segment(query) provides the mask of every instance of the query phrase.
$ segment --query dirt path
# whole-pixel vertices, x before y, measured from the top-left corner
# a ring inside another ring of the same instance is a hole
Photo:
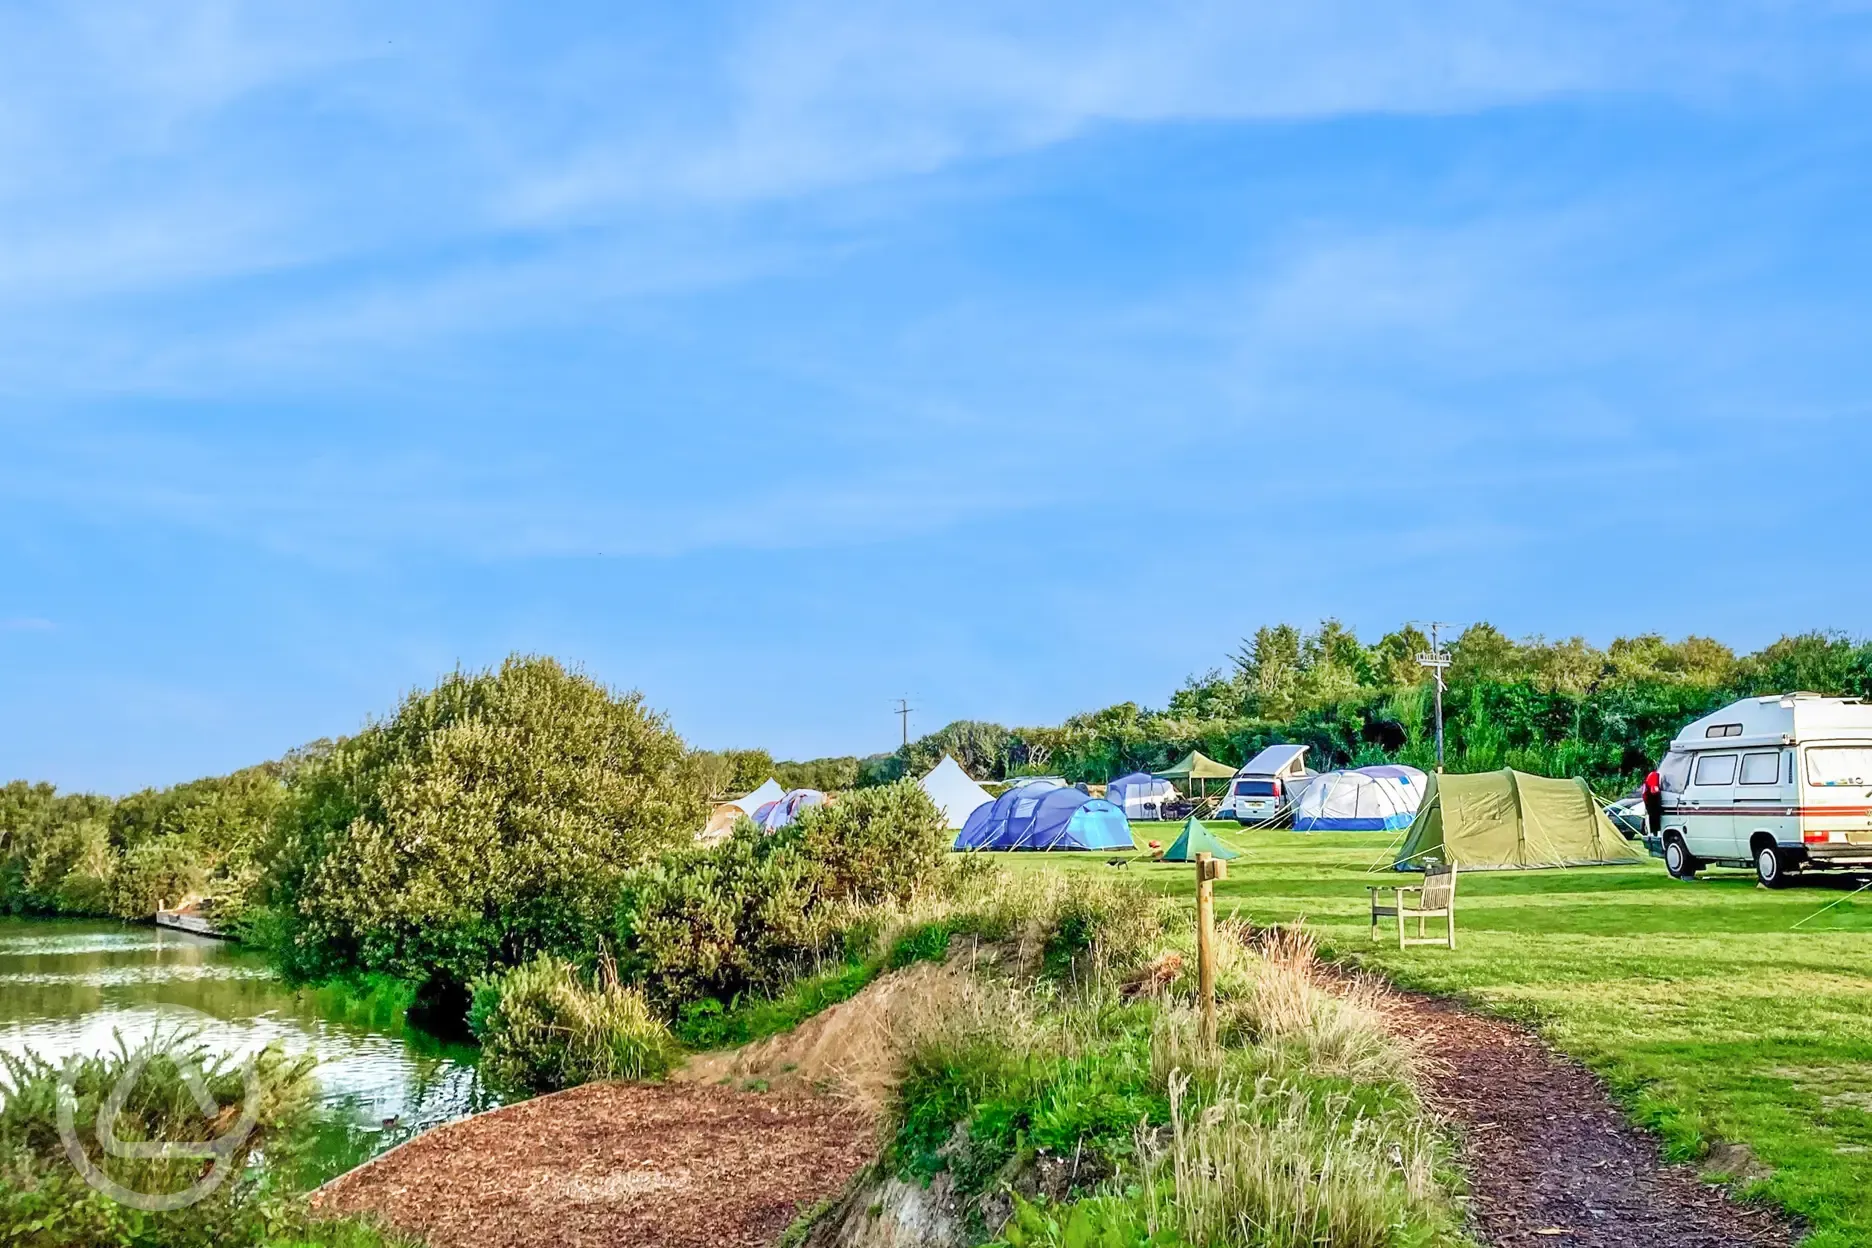
[[[829,1100],[704,1086],[595,1084],[524,1102],[431,1131],[339,1179],[319,1193],[318,1204],[332,1212],[376,1214],[396,1228],[423,1237],[431,1248],[744,1248],[770,1245],[802,1209],[839,1192],[876,1151],[872,1124]]]
[[[1735,1202],[1723,1189],[1704,1184],[1689,1167],[1663,1165],[1656,1140],[1629,1125],[1599,1080],[1583,1068],[1554,1054],[1524,1028],[1464,1011],[1452,1002],[1397,993],[1391,1003],[1401,1034],[1426,1037],[1425,1096],[1432,1108],[1460,1127],[1475,1230],[1485,1243],[1501,1248],[1537,1245],[1593,1248],[1781,1248],[1799,1237],[1786,1222],[1770,1212]]]

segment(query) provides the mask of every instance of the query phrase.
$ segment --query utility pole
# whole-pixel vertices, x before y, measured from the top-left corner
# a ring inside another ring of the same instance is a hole
[[[898,698],[894,713],[900,716],[902,731],[902,745],[907,749],[908,741],[908,715],[915,709],[908,704],[907,697]]]
[[[1427,653],[1420,653],[1416,659],[1417,663],[1431,671],[1435,681],[1435,733],[1436,771],[1441,773],[1444,765],[1444,752],[1443,696],[1445,688],[1444,671],[1451,666],[1451,656],[1440,645],[1440,629],[1451,626],[1443,622],[1429,622],[1431,646]]]

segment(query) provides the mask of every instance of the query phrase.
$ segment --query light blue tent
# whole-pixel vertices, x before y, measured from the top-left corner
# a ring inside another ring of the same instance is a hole
[[[1121,809],[1128,818],[1161,819],[1163,804],[1176,798],[1177,790],[1170,782],[1139,771],[1109,782],[1105,798]]]
[[[955,843],[956,850],[1109,851],[1134,849],[1129,823],[1119,808],[1078,788],[1037,789],[1032,785],[1012,790],[972,813]]]
[[[764,804],[757,809],[752,816],[755,823],[765,832],[774,832],[791,825],[805,808],[826,804],[826,795],[821,791],[809,789],[789,790],[778,800]]]

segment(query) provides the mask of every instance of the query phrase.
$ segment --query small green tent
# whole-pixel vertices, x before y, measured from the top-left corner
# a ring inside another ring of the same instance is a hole
[[[1207,852],[1216,858],[1225,860],[1239,857],[1239,853],[1229,848],[1216,838],[1199,819],[1192,815],[1186,821],[1179,837],[1164,854],[1163,861],[1180,862],[1194,862],[1198,853]]]
[[[1640,861],[1639,853],[1614,828],[1584,780],[1544,778],[1506,769],[1484,774],[1431,776],[1421,805],[1394,863],[1398,869],[1420,869],[1431,863],[1451,863],[1464,870],[1581,866]]]

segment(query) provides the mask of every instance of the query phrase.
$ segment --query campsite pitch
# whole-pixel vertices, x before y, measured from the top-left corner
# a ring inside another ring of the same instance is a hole
[[[1872,952],[1872,891],[1811,917],[1848,894],[1857,882],[1825,876],[1779,892],[1757,888],[1752,875],[1717,870],[1694,882],[1671,881],[1660,864],[1520,872],[1463,873],[1457,900],[1458,949],[1398,947],[1368,940],[1366,884],[1395,882],[1385,850],[1396,834],[1251,832],[1211,823],[1224,842],[1244,852],[1217,888],[1217,907],[1267,925],[1304,920],[1331,954],[1381,972],[1404,987],[1465,998],[1490,1011],[1534,1024],[1547,1041],[1601,1075],[1627,1113],[1659,1133],[1669,1158],[1727,1172],[1741,1192],[1777,1202],[1811,1227],[1810,1248],[1872,1245]],[[1015,870],[1110,871],[1105,854],[1013,854],[1001,859]],[[1175,897],[1192,895],[1192,867],[1137,860],[1124,869]],[[1178,825],[1138,826],[1138,839],[1174,840]]]

